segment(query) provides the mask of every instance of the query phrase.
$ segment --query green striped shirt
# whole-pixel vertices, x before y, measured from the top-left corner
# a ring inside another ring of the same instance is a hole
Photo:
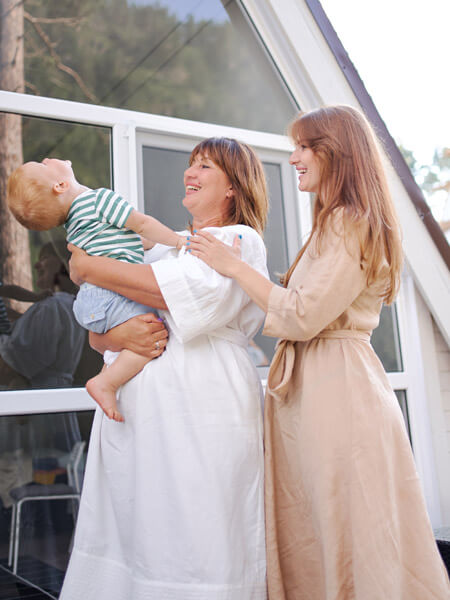
[[[67,233],[67,241],[85,250],[88,254],[98,256],[106,256],[123,261],[133,263],[142,263],[144,254],[142,242],[140,236],[134,232],[123,227],[133,208],[123,197],[111,190],[101,188],[94,190],[88,190],[76,197],[72,203],[65,225]]]

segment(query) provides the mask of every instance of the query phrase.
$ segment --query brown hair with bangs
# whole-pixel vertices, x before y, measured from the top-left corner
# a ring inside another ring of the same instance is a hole
[[[25,227],[29,229],[40,231],[48,230],[64,223],[66,216],[65,212],[56,199],[49,184],[27,174],[26,163],[16,169],[9,177],[7,187],[7,203],[9,208],[16,219]]]
[[[400,228],[395,209],[389,191],[378,141],[369,123],[362,113],[349,106],[329,106],[300,114],[289,127],[289,134],[297,146],[301,144],[311,148],[319,163],[320,178],[313,211],[313,224],[311,234],[281,282],[286,286],[295,267],[316,233],[319,247],[330,217],[336,209],[343,209],[345,233],[351,228],[358,233],[361,255],[361,262],[366,268],[368,286],[375,281],[385,260],[389,268],[388,280],[382,298],[388,304],[393,301],[398,290],[403,259]]]
[[[208,138],[199,143],[193,150],[190,157],[189,164],[191,165],[197,156],[207,157],[215,163],[229,178],[234,193],[230,199],[228,211],[223,220],[221,226],[241,224],[251,227],[262,235],[267,220],[268,208],[268,197],[266,180],[262,163],[251,147],[246,144],[230,138]]]

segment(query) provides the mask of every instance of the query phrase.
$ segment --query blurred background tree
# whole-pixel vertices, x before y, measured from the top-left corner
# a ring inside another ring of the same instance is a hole
[[[8,175],[21,163],[23,158],[22,147],[22,127],[21,118],[16,115],[0,113],[0,211],[1,219],[0,242],[0,280],[19,285],[29,289],[31,284],[31,274],[29,248],[26,232],[15,220],[6,207],[6,188]],[[24,87],[23,5],[15,0],[0,0],[0,88],[23,93]]]
[[[441,227],[450,243],[450,148],[445,147],[436,149],[433,158],[431,165],[420,165],[411,151],[400,146],[401,151],[417,182],[421,188],[434,217]]]

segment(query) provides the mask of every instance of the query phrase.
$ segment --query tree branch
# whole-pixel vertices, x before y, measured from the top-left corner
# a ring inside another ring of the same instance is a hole
[[[75,25],[80,25],[85,18],[86,17],[56,17],[52,18],[36,17],[31,17],[35,23],[46,24],[65,24],[70,26]]]
[[[98,104],[99,102],[96,96],[91,92],[78,73],[70,67],[64,64],[54,48],[55,44],[49,38],[40,25],[37,19],[25,11],[24,12],[24,18],[31,23],[36,32],[48,49],[50,54],[54,61],[57,68],[66,73],[74,79],[87,98],[92,102]]]
[[[24,84],[25,84],[25,88],[27,88],[35,95],[39,96],[41,95],[39,90],[35,85],[28,81],[25,81]]]

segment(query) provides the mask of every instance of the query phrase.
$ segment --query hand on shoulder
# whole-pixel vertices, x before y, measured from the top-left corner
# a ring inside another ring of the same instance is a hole
[[[240,261],[241,253],[240,242],[241,244],[242,235],[235,232],[231,235],[226,236],[225,243],[221,238],[225,237],[221,235],[215,235],[216,232],[206,231],[213,228],[205,228],[197,231],[194,236],[190,237],[187,247],[187,253],[200,259],[219,273],[227,277],[232,277]],[[213,229],[219,230],[225,228],[215,228]],[[232,239],[232,245],[229,244]]]

